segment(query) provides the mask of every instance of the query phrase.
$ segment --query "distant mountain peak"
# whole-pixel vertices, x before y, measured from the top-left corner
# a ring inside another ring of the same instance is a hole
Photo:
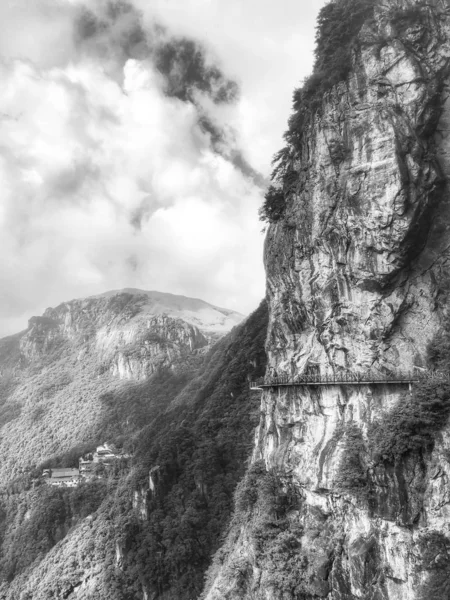
[[[143,300],[140,311],[141,315],[146,313],[154,315],[166,314],[172,317],[181,319],[197,327],[202,331],[209,333],[225,333],[244,320],[245,316],[236,311],[213,305],[201,299],[152,290],[144,290],[136,288],[124,288],[119,290],[112,290],[86,298],[86,300],[108,298],[128,294],[138,297]]]

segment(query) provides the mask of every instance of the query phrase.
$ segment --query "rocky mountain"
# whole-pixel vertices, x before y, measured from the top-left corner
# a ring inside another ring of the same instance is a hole
[[[7,600],[87,599],[106,600],[219,600],[447,600],[450,596],[450,270],[449,146],[450,10],[449,0],[333,0],[319,14],[315,72],[294,95],[294,109],[260,215],[268,224],[265,248],[267,299],[255,313],[212,346],[209,342],[232,316],[225,311],[132,291],[68,303],[32,320],[28,331],[0,342],[2,376],[1,439],[3,486],[0,492],[0,598]],[[74,489],[55,489],[43,484],[32,464],[67,466],[99,440],[112,440],[133,458],[129,462]],[[248,382],[264,375],[261,391],[250,391]]]
[[[275,157],[274,185],[269,189],[261,214],[269,223],[265,249],[269,311],[267,379],[294,379],[304,375],[341,378],[369,373],[387,383],[284,387],[275,384],[262,392],[262,413],[251,466],[237,492],[236,508],[229,536],[210,570],[205,599],[248,599],[411,600],[429,598],[444,600],[450,597],[450,387],[446,377],[450,366],[449,289],[450,208],[448,183],[449,163],[450,4],[445,1],[398,0],[373,2],[337,0],[324,6],[319,17],[315,73],[294,96],[294,111],[285,137],[288,145]],[[444,379],[429,377],[410,385],[388,383],[395,373],[425,373],[436,368]]]
[[[139,301],[140,315],[143,316],[147,314],[153,316],[165,315],[174,318],[179,318],[197,328],[207,337],[214,339],[230,331],[235,326],[242,322],[244,315],[231,310],[214,306],[202,300],[172,294],[153,291],[146,291],[133,288],[125,288],[125,289],[106,292],[88,299],[100,300],[105,298],[109,299],[118,295],[130,294]]]
[[[148,418],[156,406],[167,404],[162,392],[164,376],[179,386],[185,385],[189,373],[198,366],[211,344],[244,319],[238,313],[212,306],[200,300],[156,292],[137,290],[122,290],[64,303],[54,308],[48,308],[42,316],[31,318],[27,330],[17,335],[0,340],[0,423],[2,427],[0,441],[0,478],[4,480],[16,475],[24,468],[78,445],[89,445],[111,436],[123,435],[142,418]],[[126,395],[130,382],[159,381],[160,390],[151,395],[145,404],[128,408],[126,417],[108,404],[108,394],[121,392]]]

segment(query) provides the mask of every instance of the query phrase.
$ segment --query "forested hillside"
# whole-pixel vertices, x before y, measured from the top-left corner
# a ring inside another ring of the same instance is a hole
[[[101,431],[115,433],[114,441],[133,457],[78,488],[51,488],[36,478],[42,466],[70,466],[87,446],[73,447],[9,482],[1,491],[0,508],[2,550],[0,564],[1,579],[0,597],[6,599],[89,598],[115,600],[151,598],[155,591],[167,598],[186,599],[194,597],[202,591],[204,573],[223,538],[231,513],[235,486],[244,473],[252,444],[252,432],[259,418],[259,394],[249,391],[248,380],[264,373],[266,361],[264,347],[267,325],[267,309],[265,301],[249,318],[197,359],[191,370],[176,374],[163,370],[142,381],[128,382],[126,386],[111,390],[102,397],[104,420]]]
[[[26,331],[0,340],[0,480],[6,481],[49,458],[59,460],[60,455],[73,452],[76,461],[81,450],[88,451],[107,440],[121,446],[137,429],[160,413],[193,376],[214,341],[220,338],[243,319],[242,315],[210,305],[200,300],[141,290],[122,290],[84,299],[74,300],[46,310],[42,316],[31,317]]]

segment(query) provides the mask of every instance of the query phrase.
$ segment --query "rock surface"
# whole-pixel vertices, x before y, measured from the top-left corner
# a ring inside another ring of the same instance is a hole
[[[350,77],[327,93],[302,139],[301,150],[291,166],[296,174],[283,218],[269,227],[264,248],[270,316],[267,344],[269,377],[373,371],[381,375],[427,367],[427,345],[440,329],[448,307],[450,228],[448,177],[450,170],[448,127],[450,112],[447,91],[450,79],[450,12],[446,2],[377,2],[374,19],[361,30]],[[261,459],[295,496],[297,504],[285,512],[284,545],[273,546],[273,532],[263,541],[255,512],[252,526],[235,521],[228,543],[211,571],[206,600],[247,598],[270,600],[289,598],[411,600],[428,597],[443,600],[449,595],[450,561],[449,428],[443,430],[429,454],[411,454],[397,466],[378,464],[366,456],[363,468],[373,484],[368,502],[343,491],[335,484],[348,449],[344,429],[353,426],[365,444],[369,427],[405,399],[409,389],[401,385],[336,386],[267,389],[262,395],[262,416],[255,442],[254,461]],[[298,573],[292,582],[280,582],[271,571],[279,556],[289,557]],[[393,10],[419,7],[423,10],[420,22],[394,24]]]

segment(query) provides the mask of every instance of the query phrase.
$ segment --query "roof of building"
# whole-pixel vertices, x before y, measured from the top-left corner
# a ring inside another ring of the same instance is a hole
[[[51,475],[52,479],[58,477],[58,478],[65,477],[71,477],[78,476],[79,474],[79,469],[75,468],[54,468],[56,469],[51,469]]]
[[[105,452],[103,451],[114,452],[115,450],[115,449],[112,444],[105,443],[102,445],[97,447],[96,450],[98,452]]]

